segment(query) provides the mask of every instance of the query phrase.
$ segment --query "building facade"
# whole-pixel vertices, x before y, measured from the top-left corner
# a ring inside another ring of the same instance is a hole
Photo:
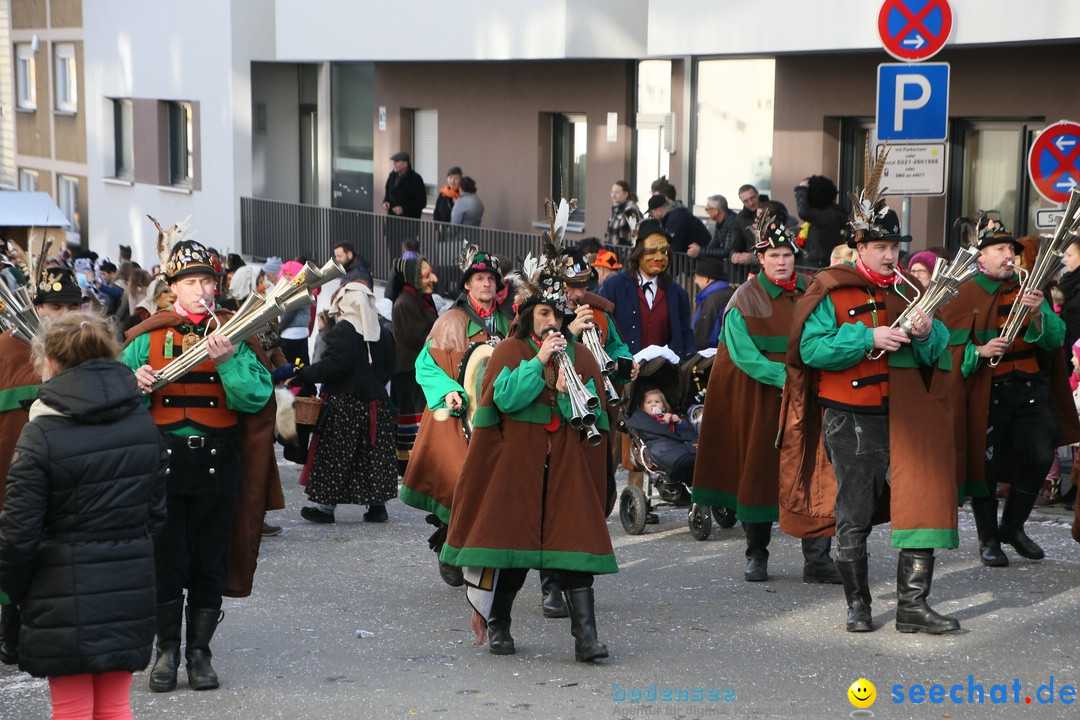
[[[379,211],[391,153],[409,150],[433,200],[447,168],[456,164],[475,179],[486,208],[484,226],[529,232],[543,216],[543,199],[561,192],[579,199],[583,235],[603,236],[613,181],[626,178],[642,196],[655,176],[667,175],[686,203],[700,210],[708,196],[721,192],[738,209],[737,188],[747,181],[794,210],[793,187],[806,175],[826,174],[844,190],[860,186],[862,148],[875,138],[876,67],[893,60],[883,51],[876,27],[880,2],[837,0],[824,7],[794,0],[774,0],[748,5],[697,0],[567,0],[535,6],[479,0],[448,4],[425,0],[390,7],[335,0],[308,3],[198,0],[180,5],[154,0],[115,0],[84,7],[89,204],[95,209],[94,249],[132,241],[146,263],[153,234],[144,214],[169,222],[189,216],[201,239],[223,251],[239,248],[241,196]],[[1020,7],[1008,0],[951,0],[955,29],[936,60],[951,63],[947,173],[944,195],[911,198],[907,214],[913,249],[951,243],[951,222],[957,215],[995,208],[1019,232],[1034,232],[1034,209],[1047,205],[1028,183],[1023,160],[1036,132],[1055,120],[1080,117],[1071,59],[1080,49],[1080,4],[1061,0]]]

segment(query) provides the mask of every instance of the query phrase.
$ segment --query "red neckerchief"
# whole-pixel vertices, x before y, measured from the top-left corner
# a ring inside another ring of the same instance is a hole
[[[493,301],[491,308],[486,310],[474,302],[471,295],[467,295],[468,300],[473,309],[481,318],[485,320],[493,314],[496,306],[496,305]],[[541,340],[538,344],[542,344]]]
[[[765,274],[765,276],[770,282],[784,290],[790,292],[794,292],[796,288],[797,276],[794,272],[788,281],[779,281]]]
[[[880,288],[887,288],[894,285],[897,281],[898,276],[895,272],[892,275],[886,276],[879,274],[865,266],[861,258],[856,260],[855,266],[858,272],[865,278],[874,285]]]
[[[209,313],[195,314],[190,312],[183,308],[181,304],[177,302],[173,306],[174,312],[184,318],[190,321],[193,326],[199,326],[207,317]]]

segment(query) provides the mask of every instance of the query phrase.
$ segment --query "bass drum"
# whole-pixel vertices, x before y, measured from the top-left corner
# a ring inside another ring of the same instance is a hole
[[[459,365],[457,382],[465,389],[467,400],[466,410],[463,416],[471,429],[473,422],[473,418],[479,403],[484,372],[494,348],[498,344],[498,340],[476,341],[468,347]]]

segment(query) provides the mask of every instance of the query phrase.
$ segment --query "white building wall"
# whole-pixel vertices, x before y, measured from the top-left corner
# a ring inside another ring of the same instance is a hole
[[[656,56],[767,54],[881,48],[877,22],[882,0],[763,0],[757,3],[738,0],[650,0],[648,12],[648,55]],[[1052,41],[1080,37],[1080,3],[1073,0],[1038,0],[1032,3],[1013,0],[948,0],[953,14],[953,29],[949,44],[956,45]]]
[[[118,244],[132,244],[134,259],[148,268],[156,263],[154,245],[156,234],[145,215],[154,215],[164,226],[189,216],[197,239],[224,252],[240,248],[239,196],[251,193],[250,60],[273,42],[273,16],[259,0],[189,0],[183,3],[158,0],[113,0],[84,3],[84,21],[89,180],[89,202],[94,211],[94,245],[110,253]],[[113,135],[108,99],[128,97],[199,102],[200,189],[189,193],[147,184],[126,185],[110,182]]]

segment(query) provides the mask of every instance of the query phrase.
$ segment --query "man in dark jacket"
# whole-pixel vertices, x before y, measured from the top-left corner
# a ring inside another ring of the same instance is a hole
[[[422,177],[412,169],[409,154],[404,151],[400,151],[391,156],[394,169],[387,178],[382,209],[389,214],[411,218],[419,218],[427,202],[427,192]]]
[[[693,215],[691,211],[679,202],[670,200],[664,194],[652,196],[648,203],[649,215],[654,218],[660,219],[666,232],[670,238],[671,249],[676,252],[690,252],[690,248],[696,245],[698,249],[707,246],[710,242],[710,237],[708,231],[703,222]]]
[[[730,210],[726,198],[721,195],[713,195],[708,198],[706,205],[706,213],[714,223],[712,239],[708,245],[697,251],[692,247],[687,251],[691,257],[708,256],[727,261],[734,249],[740,231],[735,215]]]

